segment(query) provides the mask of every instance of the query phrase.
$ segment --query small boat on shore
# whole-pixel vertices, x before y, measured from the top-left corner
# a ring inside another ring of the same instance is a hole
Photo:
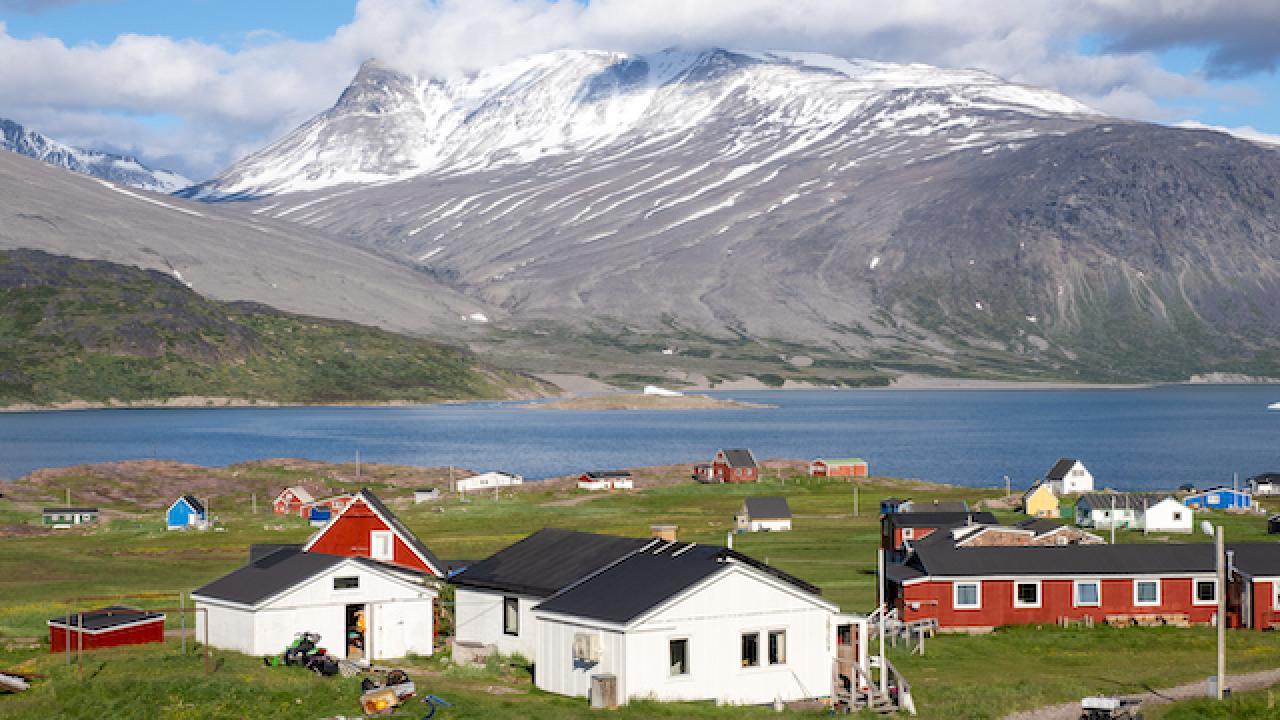
[[[1267,410],[1280,411],[1280,402],[1276,402],[1267,406]]]

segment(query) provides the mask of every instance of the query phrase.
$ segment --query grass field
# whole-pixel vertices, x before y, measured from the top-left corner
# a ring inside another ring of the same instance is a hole
[[[356,713],[356,691],[351,681],[318,678],[294,669],[267,669],[254,659],[215,650],[215,673],[205,677],[199,658],[179,656],[176,644],[89,654],[80,677],[47,651],[45,620],[71,608],[105,604],[80,598],[121,594],[186,592],[244,563],[250,542],[301,542],[312,532],[300,519],[245,512],[244,502],[214,501],[224,532],[173,533],[163,530],[161,513],[136,514],[125,504],[108,524],[95,529],[0,539],[0,666],[50,674],[50,678],[21,696],[0,697],[0,717],[315,718]],[[436,553],[445,558],[481,558],[540,528],[551,526],[630,535],[647,535],[650,522],[678,523],[680,539],[722,544],[745,494],[786,494],[795,516],[793,532],[735,536],[736,548],[816,584],[846,611],[866,612],[874,606],[878,500],[889,495],[927,499],[990,498],[998,491],[917,485],[875,478],[859,487],[860,514],[854,517],[851,485],[794,479],[741,486],[675,485],[593,498],[576,491],[536,490],[410,507],[407,490],[386,488],[381,494]],[[1213,671],[1214,634],[1210,628],[1078,629],[1018,627],[976,637],[945,635],[929,641],[924,657],[893,651],[893,659],[911,681],[923,718],[984,718],[1100,692],[1115,693],[1202,679]],[[456,668],[437,657],[406,662],[422,688],[457,703],[445,717],[571,718],[590,714],[583,701],[544,694],[531,687],[528,672],[519,667]],[[1228,634],[1231,672],[1280,667],[1280,645],[1273,634],[1236,630]],[[617,714],[627,718],[751,716],[756,710],[638,703]],[[1212,513],[1233,542],[1266,538],[1263,518]],[[32,515],[0,499],[0,526],[32,521]],[[1123,531],[1117,541],[1166,542],[1171,538]],[[177,602],[175,597],[142,601],[153,606]],[[1173,541],[1207,541],[1202,535],[1173,537]]]

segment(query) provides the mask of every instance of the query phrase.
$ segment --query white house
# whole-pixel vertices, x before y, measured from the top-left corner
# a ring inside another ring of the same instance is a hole
[[[633,475],[627,471],[589,471],[579,476],[577,484],[578,489],[593,490],[605,490],[634,489]]]
[[[520,475],[496,471],[492,471],[456,480],[456,491],[460,493],[519,485],[523,484],[523,479]]]
[[[1248,482],[1252,495],[1265,495],[1269,496],[1280,495],[1280,473],[1270,472],[1266,472],[1249,478]]]
[[[532,610],[539,623],[536,684],[542,690],[570,696],[587,697],[594,675],[615,675],[618,704],[637,698],[676,701],[708,700],[732,704],[757,704],[830,696],[832,689],[832,670],[842,634],[855,627],[860,668],[867,671],[865,620],[840,616],[836,606],[822,598],[815,587],[736,552],[715,546],[653,540],[640,550],[550,597]]]
[[[439,488],[416,488],[414,491],[414,504],[418,504],[434,502],[439,502],[441,495]]]
[[[1191,532],[1193,525],[1193,511],[1180,501],[1172,497],[1166,497],[1153,504],[1147,505],[1139,514],[1135,527],[1151,532]]]
[[[321,634],[321,644],[330,654],[351,659],[383,659],[432,654],[434,605],[438,593],[434,587],[424,584],[423,576],[365,558],[303,552],[296,546],[284,546],[270,551],[246,565],[195,590],[191,596],[197,608],[206,611],[196,613],[196,637],[203,639],[207,621],[209,645],[253,655],[279,654],[299,632],[309,631]]]
[[[651,542],[647,539],[621,537],[549,528],[539,531],[454,575],[449,581],[455,586],[455,621],[457,642],[483,646],[503,654],[518,654],[536,663],[538,624],[532,614],[533,607],[550,596]]]
[[[1094,492],[1094,478],[1082,462],[1074,458],[1060,458],[1045,476],[1044,482],[1049,485],[1057,496]]]
[[[749,497],[744,500],[743,508],[735,518],[737,530],[749,532],[789,531],[792,526],[792,515],[785,497],[767,496],[765,497]]]

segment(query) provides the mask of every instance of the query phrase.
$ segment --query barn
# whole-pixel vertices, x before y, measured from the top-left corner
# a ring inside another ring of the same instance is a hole
[[[653,541],[647,538],[630,538],[551,528],[542,529],[485,559],[468,567],[449,580],[455,586],[456,642],[493,648],[504,655],[518,653],[536,663],[538,626],[531,611],[538,603]]]
[[[206,527],[208,518],[206,509],[203,503],[191,495],[183,495],[172,504],[166,512],[166,529],[171,530],[177,530],[193,528],[202,529]]]
[[[941,628],[986,628],[1016,624],[1055,624],[1064,619],[1121,622],[1209,623],[1216,613],[1216,567],[1212,544],[1077,544],[1062,546],[1023,546],[1019,547],[959,546],[950,535],[940,533],[916,544],[906,563],[887,568],[888,596],[904,621],[935,619]]]
[[[786,498],[778,496],[747,497],[735,521],[737,530],[745,532],[789,531],[792,526],[792,515]]]
[[[103,648],[163,642],[166,615],[122,606],[110,606],[82,613],[76,613],[51,619],[47,623],[50,630],[50,649],[54,653],[70,650]]]
[[[429,655],[433,652],[435,588],[429,585],[431,575],[362,558],[301,551],[295,546],[285,546],[260,555],[246,565],[195,590],[191,596],[197,607],[206,610],[196,614],[197,637],[204,637],[206,623],[210,646],[252,655],[278,654],[302,631],[320,633],[322,645],[330,654],[345,658],[374,660],[403,657],[410,654]]]
[[[314,503],[315,499],[307,489],[301,486],[292,486],[284,489],[279,493],[273,502],[272,506],[274,514],[303,516],[304,508]]]
[[[713,545],[656,541],[537,604],[532,613],[539,623],[536,684],[542,690],[575,697],[589,696],[593,676],[609,674],[616,678],[616,700],[621,705],[636,697],[663,701],[712,701],[723,704],[758,704],[830,696],[832,689],[832,671],[841,632],[856,636],[857,660],[864,673],[868,668],[865,619],[843,616],[814,586],[736,552]]]
[[[849,458],[831,459],[817,458],[810,463],[809,470],[810,476],[819,477],[865,478],[869,476],[869,464],[861,458]]]
[[[346,556],[359,556],[424,572],[440,578],[446,577],[446,567],[398,517],[368,488],[362,488],[334,518],[307,541],[302,550],[309,553],[323,553]]]

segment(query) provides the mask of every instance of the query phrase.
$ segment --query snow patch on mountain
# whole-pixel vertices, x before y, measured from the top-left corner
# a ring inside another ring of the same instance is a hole
[[[171,193],[191,185],[190,180],[176,173],[149,168],[135,158],[92,150],[78,148],[59,142],[10,120],[0,118],[0,148],[31,157],[51,165],[104,180],[154,192]]]

